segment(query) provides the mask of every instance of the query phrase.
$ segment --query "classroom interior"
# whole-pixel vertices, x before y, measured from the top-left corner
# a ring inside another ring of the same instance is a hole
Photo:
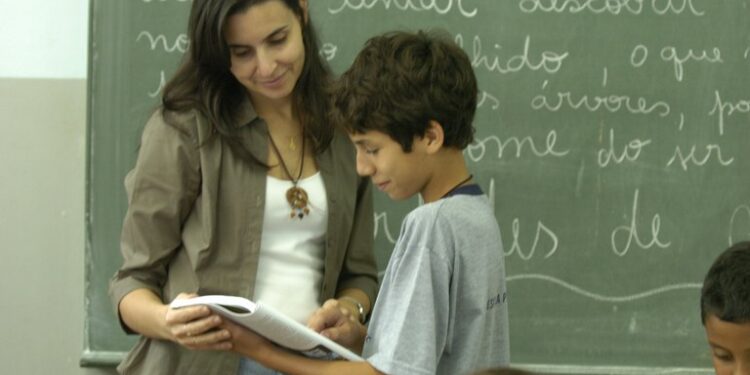
[[[81,361],[86,355],[89,334],[85,272],[87,265],[85,252],[91,238],[86,234],[87,196],[87,134],[89,71],[88,67],[90,0],[61,0],[53,2],[38,0],[20,1],[0,0],[0,49],[6,52],[0,62],[0,111],[5,136],[0,137],[0,150],[4,150],[0,170],[3,182],[0,186],[0,238],[4,239],[6,260],[0,263],[0,306],[4,318],[0,323],[0,331],[6,339],[0,351],[1,373],[18,374],[104,375],[116,373],[111,364],[81,366]],[[747,116],[741,105],[749,103],[747,95],[733,110],[735,117],[726,117],[728,130],[731,122],[738,123],[739,114]],[[623,155],[609,155],[612,160],[635,154],[639,145],[630,142],[631,149],[617,150]],[[639,191],[630,192],[628,204],[639,199]],[[684,74],[693,74],[695,66],[687,62]],[[704,374],[711,363],[705,362],[705,369],[693,369],[695,374]],[[744,53],[744,60],[750,63],[749,43]],[[509,224],[502,232],[510,239],[512,231]],[[484,96],[484,107],[492,105],[490,96]],[[115,359],[119,353],[99,353]],[[550,367],[550,372],[564,370],[564,367]],[[639,50],[635,48],[630,58],[637,58]],[[688,287],[697,291],[696,280]],[[544,225],[536,231],[545,234]],[[633,369],[622,371],[631,375]],[[658,235],[651,239],[658,242]]]

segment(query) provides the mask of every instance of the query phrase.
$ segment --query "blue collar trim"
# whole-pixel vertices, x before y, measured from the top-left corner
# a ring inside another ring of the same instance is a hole
[[[482,195],[483,192],[478,184],[469,184],[460,187],[447,194],[444,198],[457,195]]]

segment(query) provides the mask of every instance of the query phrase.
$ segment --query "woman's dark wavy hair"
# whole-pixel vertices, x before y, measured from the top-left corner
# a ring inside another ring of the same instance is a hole
[[[750,322],[750,242],[745,241],[734,244],[719,256],[712,265],[706,275],[701,292],[701,318],[704,325],[710,313],[723,321],[740,324]]]
[[[361,133],[371,130],[379,131],[388,135],[401,146],[405,152],[410,152],[414,138],[423,137],[431,120],[436,121],[444,128],[444,146],[463,149],[473,141],[474,133],[473,120],[477,103],[478,87],[471,63],[465,52],[443,32],[413,32],[391,32],[369,39],[350,67],[331,88],[331,120],[350,133]]]
[[[293,92],[293,109],[303,125],[304,133],[316,153],[323,152],[329,145],[333,135],[333,128],[327,121],[329,102],[324,92],[330,78],[329,68],[320,55],[316,33],[309,19],[305,23],[305,14],[299,0],[193,0],[188,29],[190,47],[178,70],[163,89],[162,105],[166,113],[196,110],[212,124],[213,131],[226,141],[232,151],[245,160],[265,165],[263,161],[257,159],[243,146],[238,136],[237,120],[242,102],[247,95],[244,87],[235,79],[230,70],[230,51],[224,37],[226,22],[230,16],[246,11],[250,7],[269,1],[282,1],[299,19],[302,26],[302,35],[305,52],[305,62]]]

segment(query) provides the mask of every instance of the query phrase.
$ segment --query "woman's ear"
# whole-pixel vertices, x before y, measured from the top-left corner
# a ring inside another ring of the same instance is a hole
[[[433,153],[438,151],[442,148],[444,141],[444,131],[442,125],[438,122],[434,120],[430,120],[428,126],[426,130],[423,138],[427,147],[426,149],[429,153]]]
[[[303,25],[306,25],[308,22],[309,17],[308,16],[308,4],[307,0],[299,0],[299,3],[303,13]]]

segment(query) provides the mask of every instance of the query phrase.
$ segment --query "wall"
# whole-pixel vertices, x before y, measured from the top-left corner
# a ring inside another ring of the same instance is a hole
[[[3,135],[0,139],[0,237],[5,258],[0,264],[0,308],[3,318],[0,322],[0,330],[4,343],[0,348],[0,374],[112,374],[112,369],[83,369],[78,365],[83,346],[84,290],[84,247],[86,92],[88,9],[88,0],[28,0],[20,1],[0,0],[0,50],[4,51],[0,64],[0,125]]]

